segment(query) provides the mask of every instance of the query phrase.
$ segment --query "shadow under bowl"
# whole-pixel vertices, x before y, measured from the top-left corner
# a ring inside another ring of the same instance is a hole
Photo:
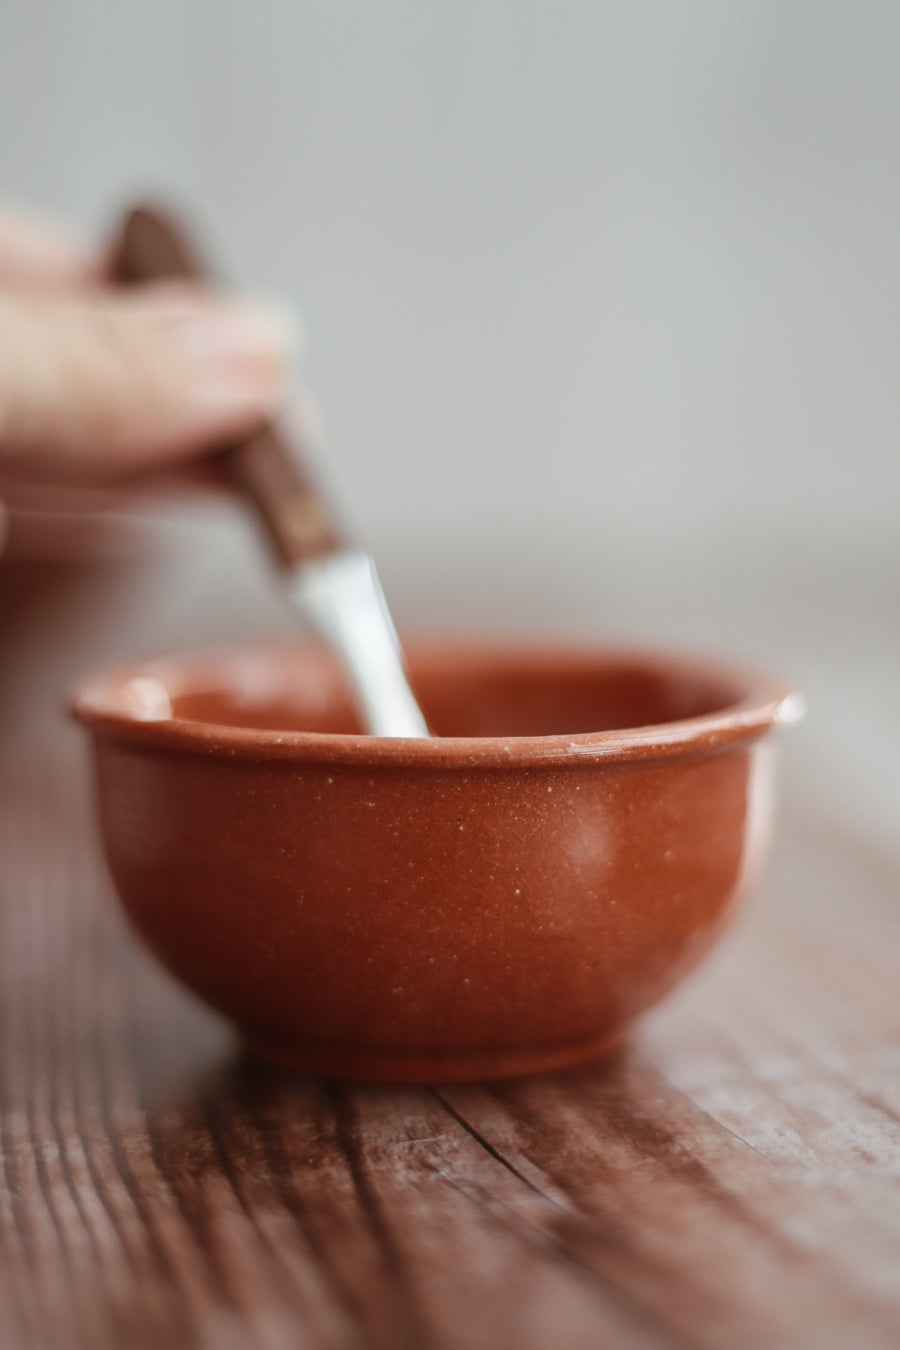
[[[518,1075],[576,1064],[618,1042],[636,1017],[681,979],[712,943],[763,852],[771,803],[771,757],[764,733],[797,715],[798,700],[771,680],[704,661],[584,647],[460,642],[410,645],[411,679],[437,738],[413,741],[361,735],[337,669],[322,651],[300,645],[174,656],[92,678],[77,693],[73,710],[93,735],[103,840],[112,875],[131,922],[165,966],[188,987],[235,1022],[248,1044],[267,1057],[309,1072],[392,1081],[445,1081]]]

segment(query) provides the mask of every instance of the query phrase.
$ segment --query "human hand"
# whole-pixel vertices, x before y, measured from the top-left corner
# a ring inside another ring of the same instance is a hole
[[[166,285],[119,291],[102,285],[102,266],[57,232],[23,215],[0,210],[0,470],[29,478],[96,482],[163,467],[251,430],[281,405],[288,371],[289,337],[279,316],[259,306],[227,300],[197,287]]]

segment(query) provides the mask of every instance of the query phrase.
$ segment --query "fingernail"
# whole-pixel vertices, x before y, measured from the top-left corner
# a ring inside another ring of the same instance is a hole
[[[291,323],[282,307],[230,303],[205,306],[201,311],[172,318],[172,333],[191,370],[197,396],[205,402],[220,404],[254,404],[267,408],[275,406],[284,395],[289,378],[295,346]]]
[[[293,304],[276,294],[251,289],[248,293],[244,291],[244,302],[253,308],[268,314],[276,324],[280,325],[289,349],[289,355],[292,366],[298,366],[306,360],[308,346],[308,336],[302,312]]]

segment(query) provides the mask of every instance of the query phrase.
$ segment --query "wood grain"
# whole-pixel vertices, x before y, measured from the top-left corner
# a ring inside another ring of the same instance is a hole
[[[80,737],[60,716],[60,695],[84,660],[85,594],[95,617],[102,612],[92,575],[9,563],[0,576],[2,742],[0,780],[0,1346],[7,1350],[147,1350],[151,1348],[359,1350],[586,1350],[590,1347],[873,1350],[900,1344],[900,1001],[896,995],[899,858],[797,794],[785,817],[774,867],[741,923],[698,978],[648,1020],[630,1051],[578,1071],[505,1084],[394,1089],[297,1078],[240,1056],[224,1026],[172,985],[125,931],[98,858]]]

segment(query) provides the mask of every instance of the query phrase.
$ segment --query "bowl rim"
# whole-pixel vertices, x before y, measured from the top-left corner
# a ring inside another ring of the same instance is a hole
[[[806,710],[802,696],[786,684],[745,665],[663,649],[548,638],[527,640],[471,638],[408,641],[403,647],[412,670],[504,662],[549,670],[577,665],[601,668],[640,668],[648,672],[719,682],[735,694],[723,707],[689,718],[622,729],[568,734],[403,739],[348,733],[267,730],[133,711],[124,706],[123,688],[134,680],[152,680],[180,694],[209,684],[215,671],[219,688],[225,671],[290,655],[332,673],[337,667],[328,653],[312,643],[257,643],[191,650],[119,666],[87,676],[76,689],[70,704],[71,713],[99,739],[131,743],[156,752],[172,751],[222,759],[395,767],[517,767],[585,764],[594,761],[623,761],[710,753],[759,738],[772,728],[798,722]]]

